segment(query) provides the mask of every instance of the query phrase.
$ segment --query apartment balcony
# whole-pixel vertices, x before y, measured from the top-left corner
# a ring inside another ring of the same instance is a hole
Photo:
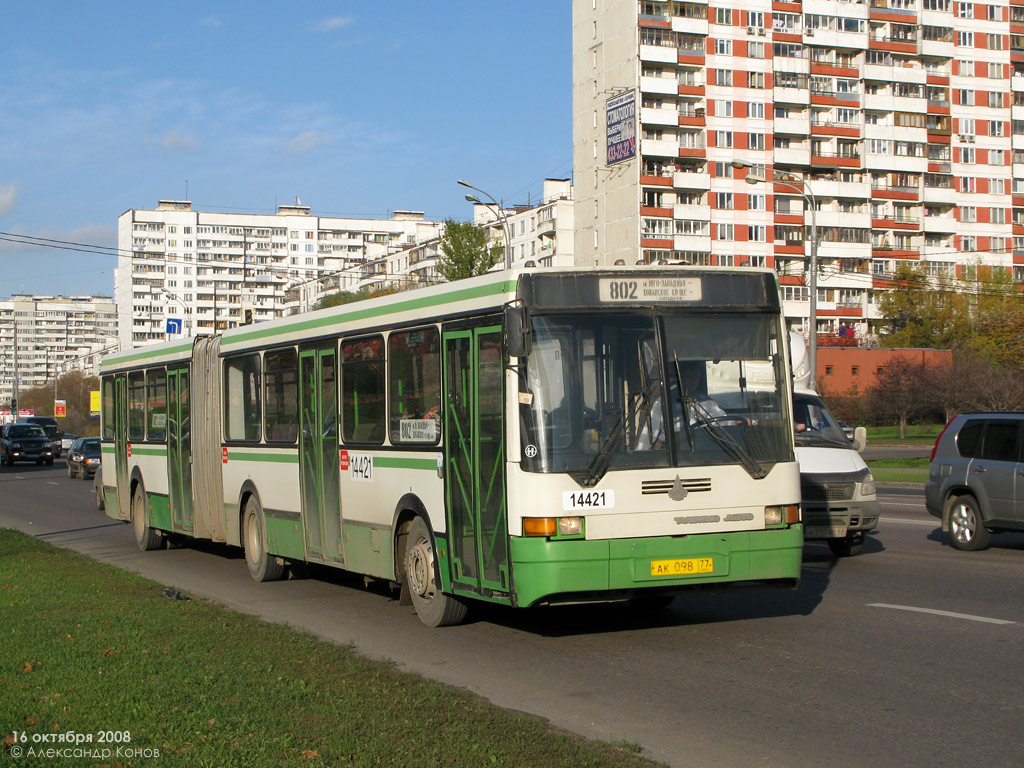
[[[920,173],[926,173],[928,168],[928,159],[924,157],[911,157],[888,154],[878,154],[866,153],[863,167],[875,170],[887,170],[899,172]]]
[[[918,113],[922,114],[927,112],[928,103],[926,99],[922,97],[917,97],[895,96],[892,97],[893,110],[901,112]]]
[[[639,54],[641,61],[645,62],[660,63],[669,63],[674,64],[677,60],[677,53],[675,47],[655,45],[642,45],[639,46]]]
[[[784,87],[775,87],[773,90],[773,100],[777,103],[783,103],[809,105],[811,100],[809,88],[805,87],[796,88]]]
[[[870,259],[872,254],[872,247],[870,243],[860,243],[838,242],[825,241],[818,244],[818,258],[820,263],[822,259]]]
[[[694,190],[710,190],[710,173],[706,172],[698,172],[683,171],[673,174],[673,187],[677,189]]]
[[[711,205],[679,204],[673,207],[673,218],[677,220],[692,221],[705,221],[710,220],[711,214]]]
[[[687,251],[710,252],[711,246],[711,239],[710,235],[706,236],[694,235],[674,235],[674,250]]]
[[[705,35],[709,35],[709,22],[707,18],[690,18],[677,16],[672,18],[672,31],[690,34]]]
[[[927,233],[953,233],[957,231],[959,222],[951,215],[943,216],[925,216],[923,219],[923,231]]]
[[[859,213],[854,213],[839,211],[832,211],[820,210],[816,211],[815,220],[817,228],[830,227],[861,228],[866,229],[871,227],[871,218],[869,212]]]
[[[677,140],[674,138],[670,140],[666,139],[641,139],[640,151],[642,155],[647,157],[656,156],[674,158],[678,156],[679,145]]]
[[[811,154],[809,148],[794,147],[796,148],[775,148],[773,151],[773,164],[777,166],[780,165],[796,165],[809,166]]]
[[[640,111],[640,116],[641,124],[645,126],[650,125],[670,126],[674,127],[677,126],[679,119],[679,113],[677,109],[673,107],[664,107],[658,108],[642,107]]]
[[[936,187],[924,186],[921,196],[921,203],[942,203],[955,204],[959,198],[955,188],[951,187]]]
[[[859,183],[834,181],[830,179],[813,179],[808,182],[808,187],[818,199],[831,198],[854,198],[867,199],[871,197],[871,188],[869,180]]]
[[[657,94],[674,96],[678,94],[679,83],[675,78],[661,77],[640,77],[640,91],[644,94]]]
[[[804,136],[810,134],[810,122],[809,115],[806,114],[801,117],[775,118],[772,123],[774,133],[779,134],[792,134]]]

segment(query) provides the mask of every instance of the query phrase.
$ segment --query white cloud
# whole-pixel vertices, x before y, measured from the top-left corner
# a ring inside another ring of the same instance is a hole
[[[190,150],[197,149],[201,144],[201,140],[193,134],[180,134],[174,131],[170,131],[163,136],[162,144],[165,148],[175,150]]]
[[[323,131],[305,131],[290,141],[285,150],[287,154],[291,155],[306,154],[321,146],[331,143],[331,138],[329,134]]]
[[[313,25],[313,30],[322,33],[327,33],[350,26],[353,22],[352,17],[333,17],[320,20]]]
[[[17,186],[13,185],[0,186],[0,214],[5,214],[9,212],[13,209],[18,193]]]
[[[206,27],[215,28],[220,27],[222,23],[219,19],[213,16],[209,16],[199,21],[199,25]]]

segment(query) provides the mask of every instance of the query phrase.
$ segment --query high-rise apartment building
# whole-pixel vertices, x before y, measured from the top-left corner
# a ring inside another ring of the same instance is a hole
[[[0,408],[8,408],[15,391],[22,392],[47,385],[66,373],[81,371],[89,375],[97,375],[102,353],[117,349],[117,319],[116,308],[111,298],[86,296],[58,297],[26,295],[15,295],[9,299],[0,300]]]
[[[844,325],[866,333],[877,292],[886,288],[896,266],[903,261],[922,262],[932,274],[956,274],[965,266],[979,263],[1010,270],[1017,281],[1024,281],[1024,0],[986,3],[921,0],[687,1],[573,0],[574,162],[577,230],[575,252],[578,264],[635,264],[677,259],[704,265],[771,266],[779,272],[792,325],[806,327],[809,309],[807,260],[811,225],[818,231],[818,333],[837,332]]]
[[[437,236],[442,223],[425,220],[422,211],[394,211],[389,219],[354,219],[314,216],[302,203],[278,206],[277,214],[245,214],[193,211],[189,201],[161,201],[155,210],[130,209],[118,218],[118,267],[115,273],[115,297],[118,309],[118,332],[122,349],[283,316],[301,305],[308,309],[323,291],[356,287],[362,279],[365,263]]]

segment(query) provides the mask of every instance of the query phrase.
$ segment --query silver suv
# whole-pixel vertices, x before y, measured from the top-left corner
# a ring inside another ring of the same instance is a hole
[[[963,550],[980,550],[988,546],[991,533],[1024,530],[1024,413],[1020,412],[964,413],[952,419],[937,439],[931,455],[929,479],[925,485],[926,506],[930,514],[940,519],[943,530],[951,533],[953,547]]]

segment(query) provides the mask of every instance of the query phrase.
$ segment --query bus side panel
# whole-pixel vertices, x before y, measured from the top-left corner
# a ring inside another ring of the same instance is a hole
[[[395,570],[392,526],[395,518],[396,508],[402,496],[410,494],[419,498],[428,513],[430,527],[437,535],[445,531],[443,481],[438,476],[437,455],[433,452],[372,451],[354,448],[344,449],[349,467],[341,469],[341,495],[343,534],[346,570],[394,580]]]
[[[155,444],[140,444],[131,445],[132,452],[129,461],[129,477],[136,469],[141,475],[146,493],[151,527],[161,530],[172,531],[172,526],[169,503],[166,459],[167,455],[166,446]]]
[[[240,533],[243,489],[247,484],[255,488],[264,511],[269,549],[272,554],[299,559],[306,559],[300,506],[298,453],[296,448],[229,447],[226,460],[221,459],[224,496],[223,500],[225,537],[228,543],[241,547]]]

